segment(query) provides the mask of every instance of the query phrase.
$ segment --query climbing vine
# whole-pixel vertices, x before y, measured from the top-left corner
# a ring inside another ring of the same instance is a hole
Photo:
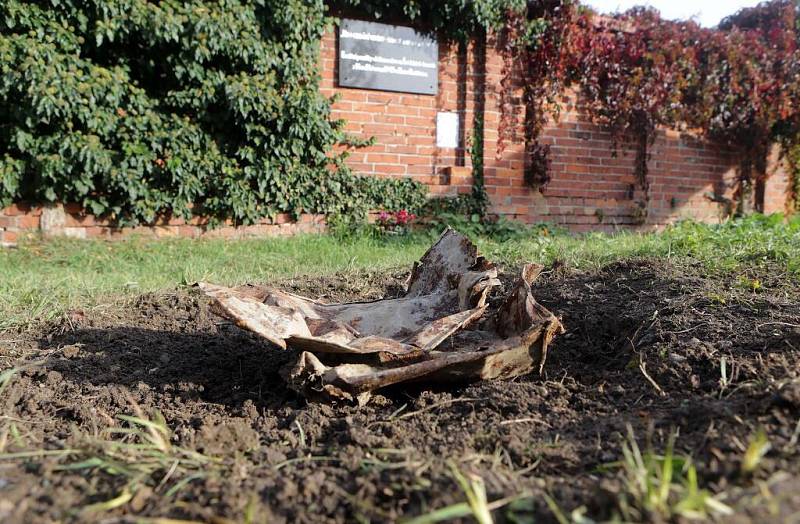
[[[418,208],[424,201],[424,186],[409,179],[383,180],[355,176],[332,146],[349,141],[339,122],[331,118],[330,101],[320,93],[318,82],[319,41],[331,22],[323,0],[191,1],[163,0],[5,0],[0,3],[0,207],[14,201],[79,203],[91,212],[125,225],[152,221],[161,214],[185,217],[200,213],[220,222],[248,223],[280,213],[364,214],[366,208]]]
[[[419,30],[434,33],[444,40],[462,42],[484,35],[488,31],[501,30],[512,16],[525,13],[528,0],[441,0],[431,1],[409,0],[330,0],[329,4],[333,13],[353,13],[386,23],[411,23]]]
[[[529,3],[526,13],[510,13],[505,32],[514,35],[527,34],[522,28],[536,27],[534,39],[515,38],[516,46],[510,51],[527,65],[521,70],[528,114],[526,124],[529,182],[542,188],[549,180],[548,148],[539,144],[539,136],[549,118],[557,118],[562,105],[561,97],[567,88],[574,88],[579,96],[579,106],[592,120],[611,129],[615,145],[633,140],[636,148],[636,174],[646,195],[648,150],[659,127],[698,130],[710,139],[725,142],[744,152],[754,169],[742,169],[742,188],[758,181],[769,142],[798,130],[800,60],[797,51],[797,8],[790,0],[774,0],[740,12],[723,21],[717,29],[702,28],[693,22],[664,21],[654,9],[636,8],[612,19],[594,15],[571,0],[543,0]]]
[[[487,34],[495,35],[505,58],[502,98],[515,87],[511,76],[518,75],[526,108],[525,115],[515,115],[513,98],[502,99],[500,147],[517,128],[514,118],[524,118],[527,183],[543,190],[549,180],[549,148],[539,141],[546,124],[561,112],[565,93],[572,89],[578,94],[579,106],[591,119],[611,129],[616,144],[636,144],[636,172],[646,195],[648,150],[660,127],[695,130],[736,147],[749,159],[742,170],[740,199],[761,181],[768,143],[777,139],[796,144],[800,103],[797,8],[791,0],[772,0],[728,18],[713,30],[688,22],[664,21],[653,10],[635,9],[611,19],[596,16],[573,0],[328,0],[190,0],[6,0],[0,3],[0,206],[17,200],[78,202],[92,212],[128,224],[151,221],[163,214],[185,217],[198,213],[243,224],[280,213],[361,214],[370,208],[418,210],[424,203],[424,186],[410,180],[381,180],[357,177],[345,165],[346,154],[333,146],[353,141],[331,117],[330,100],[320,94],[318,72],[319,41],[336,14],[352,11],[389,23],[409,23],[450,40],[485,45]],[[485,211],[488,199],[483,184],[483,122],[476,117],[471,145],[474,174],[473,209]]]
[[[790,182],[791,200],[792,206],[795,211],[800,211],[800,144],[796,136],[791,140],[786,140],[783,145],[784,151],[787,152],[786,156],[790,171]]]
[[[747,199],[743,193],[761,180],[768,143],[797,134],[800,103],[800,60],[798,56],[797,6],[790,0],[771,0],[727,18],[716,29],[704,28],[692,21],[666,21],[653,9],[637,8],[611,18],[596,15],[575,0],[396,2],[389,0],[341,0],[339,4],[362,7],[380,20],[406,19],[449,38],[482,40],[487,30],[494,35],[494,45],[503,55],[503,72],[499,93],[502,118],[498,132],[498,154],[514,136],[523,117],[526,148],[525,180],[531,186],[544,190],[550,179],[549,147],[539,139],[548,122],[559,117],[570,89],[578,95],[578,108],[593,121],[610,129],[615,148],[632,145],[636,153],[635,172],[645,200],[640,205],[646,211],[649,191],[647,176],[649,152],[660,127],[696,131],[713,140],[728,144],[743,153],[739,200]],[[526,110],[523,116],[517,111],[514,91],[520,85]],[[481,191],[482,178],[475,177],[476,190]]]
[[[471,156],[473,176],[473,183],[471,195],[474,204],[472,212],[482,215],[486,212],[488,205],[488,196],[486,192],[484,177],[484,161],[483,156],[484,152],[483,141],[484,122],[482,116],[476,112],[473,127],[473,132],[471,148],[470,152]]]

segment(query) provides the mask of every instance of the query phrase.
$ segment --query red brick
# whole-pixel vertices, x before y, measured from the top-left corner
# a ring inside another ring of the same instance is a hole
[[[22,214],[17,219],[17,225],[20,229],[31,230],[35,230],[39,229],[40,225],[40,215],[28,214]]]
[[[31,205],[23,203],[17,203],[9,206],[3,210],[3,214],[7,216],[17,216],[25,214],[33,210]]]
[[[388,164],[398,164],[400,157],[396,154],[387,154],[373,153],[369,153],[366,157],[367,162],[375,163]]]
[[[13,244],[17,242],[19,238],[19,236],[17,232],[6,230],[0,233],[0,241],[7,244]]]
[[[291,216],[287,213],[281,213],[277,215],[276,214],[274,221],[275,224],[285,224],[291,222]]]
[[[83,228],[86,233],[86,237],[96,238],[101,237],[108,236],[112,228],[100,226],[92,226]]]
[[[65,221],[64,225],[68,227],[87,227],[96,225],[96,221],[94,215],[79,214],[81,213],[73,214],[69,213],[65,215]]]

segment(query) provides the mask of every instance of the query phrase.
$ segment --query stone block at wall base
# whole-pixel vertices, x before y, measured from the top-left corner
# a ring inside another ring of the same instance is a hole
[[[0,229],[0,246],[5,248],[14,247],[17,245],[18,238],[16,232],[13,232],[2,229]]]
[[[55,204],[57,205],[48,206],[43,209],[40,219],[39,227],[43,232],[47,232],[62,229],[66,224],[66,219],[67,215],[62,204]]]

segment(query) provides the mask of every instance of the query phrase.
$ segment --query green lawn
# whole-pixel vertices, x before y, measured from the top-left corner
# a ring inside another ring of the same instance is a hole
[[[57,316],[66,309],[101,307],[143,292],[168,290],[199,280],[228,284],[269,281],[280,278],[327,273],[408,266],[422,254],[435,237],[435,233],[419,233],[405,237],[384,239],[363,235],[342,240],[327,235],[307,235],[288,238],[233,240],[214,239],[204,240],[172,239],[159,240],[135,239],[114,242],[62,240],[24,242],[16,249],[0,249],[0,330],[19,328],[32,322]],[[800,273],[800,219],[785,221],[780,216],[757,217],[711,226],[685,222],[656,234],[594,234],[574,236],[563,233],[542,234],[543,228],[534,228],[504,240],[482,237],[476,239],[482,252],[490,258],[511,265],[526,261],[549,263],[557,259],[573,267],[595,267],[623,258],[643,256],[669,258],[692,257],[706,264],[710,271],[735,271],[766,265],[779,265],[795,279]]]

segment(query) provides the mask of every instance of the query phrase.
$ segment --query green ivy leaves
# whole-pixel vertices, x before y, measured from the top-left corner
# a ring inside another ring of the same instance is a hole
[[[77,202],[96,214],[111,217],[123,225],[152,221],[159,215],[189,216],[199,212],[224,222],[249,223],[280,213],[362,214],[369,208],[414,208],[424,201],[424,186],[407,180],[379,180],[354,177],[331,147],[346,140],[339,123],[330,121],[330,101],[318,92],[318,48],[321,35],[329,23],[322,0],[195,1],[161,0],[54,0],[35,2],[8,0],[0,5],[0,198],[0,206],[18,200]]]

